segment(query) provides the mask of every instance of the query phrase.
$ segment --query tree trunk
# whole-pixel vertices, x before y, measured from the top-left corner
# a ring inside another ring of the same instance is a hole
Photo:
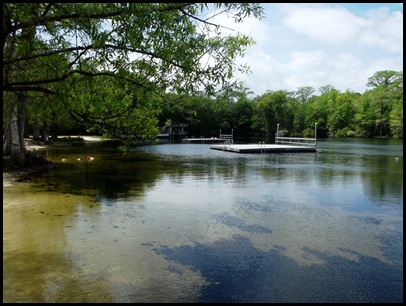
[[[49,120],[45,119],[43,125],[43,127],[41,133],[41,140],[44,142],[48,142],[49,138],[49,126],[48,121]]]
[[[50,133],[52,137],[53,142],[54,141],[56,140],[58,136],[57,135],[57,129],[56,116],[55,112],[52,112],[52,127]]]
[[[28,123],[26,119],[25,123],[24,134],[24,138],[29,138],[30,132],[30,128]]]
[[[25,92],[21,92],[17,95],[18,99],[17,101],[18,103],[18,108],[17,106],[18,116],[18,130],[19,136],[18,134],[21,150],[25,151],[24,133],[25,129],[26,115],[26,111],[27,93]]]
[[[10,155],[11,161],[16,163],[19,165],[23,165],[26,156],[26,152],[24,140],[24,130],[26,118],[26,112],[25,110],[26,106],[27,92],[23,92],[19,91],[10,97],[9,106],[7,116],[7,126],[3,140],[3,155]],[[10,66],[9,65],[5,72],[3,69],[3,74],[6,80],[15,79],[13,78],[28,67],[23,63],[18,65],[15,64]],[[35,51],[34,45],[36,32],[35,27],[21,30],[21,37],[27,41],[29,46],[27,47],[29,51]],[[12,44],[10,47],[10,52],[15,50],[14,40],[12,40]],[[34,5],[32,8],[32,13],[35,14]],[[16,36],[16,33],[12,34]]]
[[[33,139],[35,140],[39,140],[40,138],[40,134],[39,121],[37,117],[36,116],[34,120],[34,124]]]
[[[12,112],[12,108],[10,104],[7,111],[6,127],[5,125],[5,127],[3,137],[3,156],[7,156],[11,155],[11,138],[12,140],[11,133],[11,124]]]
[[[53,141],[57,139],[58,135],[57,134],[57,124],[55,123],[52,124],[53,127],[51,131],[52,141],[53,139]]]
[[[21,147],[20,134],[18,126],[18,119],[17,117],[14,113],[12,116],[10,129],[11,131],[11,151],[10,158],[12,162],[18,165],[23,165],[24,161],[24,157],[25,149]]]
[[[3,136],[3,156],[10,156],[11,154],[11,146],[12,142],[11,129],[11,121],[8,121],[6,127],[5,132]],[[9,116],[8,118],[10,118]]]
[[[7,156],[11,156],[12,159],[19,164],[24,160],[24,155],[26,151],[25,146],[23,135],[23,130],[20,125],[22,123],[21,116],[17,116],[17,111],[22,109],[16,106],[16,103],[12,103],[9,107],[7,117],[9,121],[7,122],[6,127],[5,133],[3,137],[3,155]],[[16,95],[16,99],[20,96]],[[25,122],[21,125],[24,126]]]

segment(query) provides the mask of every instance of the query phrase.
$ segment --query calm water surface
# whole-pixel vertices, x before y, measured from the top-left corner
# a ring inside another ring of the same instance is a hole
[[[211,150],[208,144],[170,144],[139,147],[124,157],[106,142],[70,147],[57,147],[41,152],[59,165],[59,169],[27,181],[3,185],[3,301],[8,302],[403,302],[403,140],[372,140],[346,139],[318,141],[318,153],[272,154],[241,154]],[[95,156],[92,162],[76,161],[77,156]],[[61,163],[61,157],[68,158],[67,162]]]

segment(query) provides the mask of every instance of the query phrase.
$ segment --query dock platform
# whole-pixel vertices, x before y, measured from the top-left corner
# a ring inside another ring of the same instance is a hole
[[[312,146],[298,146],[290,145],[268,144],[224,144],[218,145],[212,145],[209,149],[219,150],[238,153],[298,153],[313,152],[317,152],[316,147]]]
[[[217,150],[239,153],[296,153],[317,152],[317,123],[315,123],[315,138],[288,137],[284,137],[279,135],[279,124],[277,124],[277,132],[275,136],[275,144],[265,144],[264,142],[256,144],[234,144],[233,135],[225,135],[220,138],[229,138],[232,140],[227,143],[217,145],[213,145],[209,148]],[[222,135],[221,130],[220,131],[220,135]]]

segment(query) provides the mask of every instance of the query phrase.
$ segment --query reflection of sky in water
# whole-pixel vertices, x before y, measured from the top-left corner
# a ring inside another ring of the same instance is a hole
[[[82,278],[81,285],[73,288],[67,296],[83,295],[83,288],[91,296],[98,296],[98,301],[134,302],[403,302],[403,172],[399,166],[403,159],[398,147],[379,154],[365,154],[367,143],[357,147],[350,142],[340,151],[341,145],[328,141],[319,143],[320,153],[255,155],[239,154],[210,150],[208,145],[162,145],[137,148],[143,155],[136,168],[132,159],[117,165],[118,159],[104,156],[103,167],[94,163],[87,168],[86,179],[91,181],[85,187],[94,186],[95,200],[85,201],[82,197],[77,203],[74,215],[65,219],[64,238],[68,247],[67,257],[73,266],[72,271]],[[73,172],[64,177],[73,177],[80,194],[81,176]],[[56,178],[54,189],[69,184],[61,178]],[[115,164],[116,177],[109,176],[106,169]],[[402,157],[400,161],[393,160],[396,155]],[[380,149],[373,144],[372,151]],[[105,296],[97,295],[100,290]]]
[[[361,302],[393,300],[400,296],[400,291],[393,291],[390,297],[380,291],[380,285],[389,286],[393,283],[382,284],[381,273],[394,273],[395,289],[400,279],[400,271],[390,267],[399,260],[388,256],[384,233],[392,231],[399,232],[403,220],[380,214],[380,209],[373,200],[365,195],[363,172],[374,171],[363,167],[362,157],[349,160],[342,157],[344,164],[336,165],[340,158],[335,158],[333,163],[317,164],[321,158],[304,154],[301,159],[293,156],[229,156],[216,153],[208,163],[204,162],[204,149],[195,146],[182,162],[184,169],[178,172],[166,174],[156,181],[154,186],[141,198],[128,205],[124,203],[120,204],[142,212],[143,217],[138,220],[142,226],[134,225],[136,218],[123,216],[115,222],[102,222],[113,224],[124,224],[133,230],[123,229],[122,234],[141,231],[141,245],[144,250],[153,250],[158,257],[150,256],[152,261],[168,273],[160,276],[166,278],[182,279],[185,273],[202,286],[198,301],[209,302],[231,302],[263,301],[288,302],[312,301],[325,302],[344,301]],[[159,155],[160,146],[144,148],[170,162],[183,157],[178,145],[169,146]]]
[[[162,224],[178,227],[178,232],[187,231],[190,237],[209,231],[212,226],[214,231],[224,232],[228,238],[232,234],[249,233],[254,241],[259,240],[264,246],[264,234],[271,234],[273,243],[267,246],[278,244],[283,245],[288,243],[291,248],[285,246],[286,251],[299,261],[308,262],[301,257],[303,246],[312,246],[326,252],[336,253],[338,249],[354,249],[359,253],[378,258],[384,259],[375,240],[378,233],[371,234],[371,230],[375,228],[375,223],[370,227],[359,217],[355,223],[350,213],[344,210],[348,207],[356,206],[358,200],[365,201],[362,196],[352,196],[357,194],[356,190],[345,195],[346,203],[342,203],[344,189],[337,192],[322,194],[299,190],[292,186],[288,192],[277,185],[266,186],[267,182],[260,184],[261,180],[257,180],[257,186],[241,187],[236,188],[218,181],[205,184],[201,178],[197,180],[191,179],[184,179],[182,183],[164,179],[155,185],[155,189],[147,194],[141,201],[151,214],[158,213],[153,219],[159,219]],[[390,227],[392,222],[386,217],[377,215],[376,219],[382,219],[380,227]],[[188,228],[190,224],[194,224],[192,228]],[[214,235],[216,239],[220,238]]]

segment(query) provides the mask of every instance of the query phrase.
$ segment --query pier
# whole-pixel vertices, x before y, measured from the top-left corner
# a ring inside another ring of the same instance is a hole
[[[190,138],[184,137],[186,138],[182,139],[182,143],[208,144],[217,143],[231,144],[234,143],[233,138],[233,130],[231,130],[231,134],[223,134],[220,128],[219,138],[215,137],[207,138],[203,137],[197,138]]]
[[[255,153],[259,154],[264,153],[296,153],[317,152],[317,122],[315,125],[315,138],[284,137],[279,136],[279,123],[277,126],[277,131],[275,139],[275,144],[267,144],[263,143],[253,144],[238,144],[230,143],[213,145],[209,148],[211,149],[239,153]]]
[[[206,144],[221,143],[225,143],[225,141],[226,140],[215,137],[209,138],[202,137],[200,138],[190,138],[184,137],[186,138],[182,139],[182,143],[187,143],[202,144]]]
[[[267,144],[219,144],[217,145],[213,145],[209,148],[211,149],[225,151],[239,153],[295,153],[316,152],[316,147],[294,145],[289,145]]]

